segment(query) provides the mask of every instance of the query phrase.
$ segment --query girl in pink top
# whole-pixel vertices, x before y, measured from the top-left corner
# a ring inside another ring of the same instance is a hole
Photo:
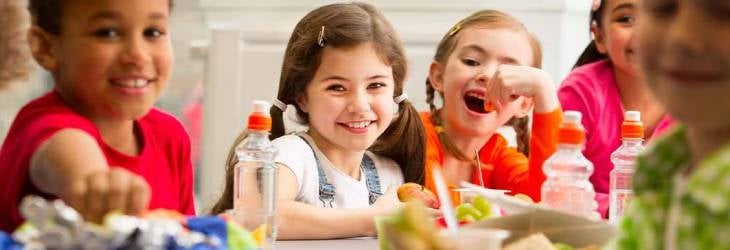
[[[558,95],[564,110],[576,110],[583,114],[582,122],[586,130],[587,139],[584,154],[596,166],[591,181],[596,189],[596,199],[599,204],[599,211],[605,218],[608,207],[609,173],[613,167],[609,155],[620,146],[620,125],[623,121],[624,110],[635,110],[641,112],[647,138],[653,138],[674,122],[666,115],[665,110],[650,93],[644,81],[637,72],[635,58],[635,48],[633,40],[633,29],[636,18],[637,0],[596,0],[591,11],[591,33],[594,38],[577,61],[574,69],[561,85]]]

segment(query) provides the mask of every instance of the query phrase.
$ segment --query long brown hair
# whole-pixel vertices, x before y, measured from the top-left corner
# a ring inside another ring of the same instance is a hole
[[[542,50],[538,39],[525,28],[523,24],[513,17],[505,13],[494,10],[483,10],[474,13],[460,21],[445,34],[439,43],[433,60],[441,64],[445,64],[448,58],[455,48],[459,35],[459,31],[471,27],[476,27],[490,29],[506,29],[524,32],[532,48],[533,67],[541,68],[542,64]],[[513,127],[517,135],[518,150],[528,156],[529,134],[529,117],[526,116],[522,118],[513,117],[507,124]],[[434,105],[435,94],[435,90],[432,86],[430,80],[426,79],[427,95],[427,102],[431,111],[433,124],[439,127],[442,123],[439,113],[440,110]],[[438,135],[440,140],[444,146],[445,150],[456,158],[463,161],[471,161],[474,159],[467,158],[465,153],[460,151],[451,141],[445,133],[439,131]]]
[[[344,3],[327,5],[317,8],[306,15],[296,26],[287,45],[282,67],[277,97],[278,100],[295,108],[300,122],[308,124],[308,115],[299,108],[296,102],[296,98],[304,94],[307,86],[312,79],[321,62],[321,53],[324,46],[339,48],[351,47],[364,43],[371,42],[378,54],[384,62],[392,67],[395,86],[394,97],[401,95],[404,90],[404,81],[407,71],[407,62],[400,38],[382,14],[373,6],[363,3]],[[407,182],[423,183],[424,175],[425,134],[416,109],[409,101],[405,100],[398,105],[398,116],[368,150],[377,154],[391,158],[399,165]],[[212,210],[213,213],[219,213],[232,208],[233,172],[237,160],[233,149],[246,137],[245,132],[240,134],[233,144],[229,152],[226,167],[226,184],[223,194]],[[270,111],[272,118],[272,129],[270,139],[275,139],[285,134],[283,112],[274,106]],[[325,27],[321,45],[319,35],[322,27]]]

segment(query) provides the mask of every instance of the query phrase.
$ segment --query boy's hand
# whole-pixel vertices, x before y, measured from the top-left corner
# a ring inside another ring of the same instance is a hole
[[[549,75],[543,70],[529,66],[511,65],[501,64],[492,78],[487,82],[486,102],[492,101],[495,105],[499,105],[513,101],[522,96],[535,99],[535,112],[546,113],[555,110],[559,105],[555,87]]]
[[[84,178],[78,179],[70,183],[71,186],[67,194],[59,194],[65,200],[83,216],[85,220],[99,223],[108,212],[117,211],[132,215],[137,215],[147,208],[150,198],[150,189],[146,181],[141,177],[122,168],[111,168],[91,173]]]

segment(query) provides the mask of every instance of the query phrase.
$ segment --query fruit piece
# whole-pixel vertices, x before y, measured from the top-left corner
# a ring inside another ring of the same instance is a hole
[[[259,245],[250,233],[233,221],[231,220],[227,222],[227,230],[228,240],[227,245],[228,249],[233,250],[239,250],[258,249]]]
[[[267,225],[265,224],[261,224],[260,226],[256,228],[252,233],[251,231],[251,235],[256,242],[259,246],[263,246],[265,244],[266,236]]]
[[[439,208],[440,205],[436,196],[433,192],[416,183],[405,183],[398,188],[397,193],[398,197],[401,202],[406,202],[410,201],[417,200],[423,203],[427,206],[431,208]]]
[[[484,107],[483,107],[486,112],[491,112],[495,110],[496,110],[496,108],[493,102],[489,101],[485,102],[484,103]]]
[[[492,206],[490,202],[485,198],[481,196],[476,196],[472,202],[472,203],[475,208],[480,211],[482,216],[476,219],[481,220],[488,219],[492,214]]]
[[[440,216],[436,218],[436,224],[441,228],[447,228],[447,225],[444,217],[442,216]],[[459,223],[457,224],[462,225],[467,224],[471,222],[464,220],[462,220],[457,222]]]
[[[519,194],[514,195],[514,197],[531,203],[534,203],[534,201],[528,196],[524,194],[519,193]]]
[[[456,212],[457,220],[462,221],[466,221],[473,222],[482,217],[482,213],[471,204],[469,203],[463,203],[456,208]]]
[[[576,249],[571,246],[566,244],[560,243],[555,243],[553,244],[556,250],[571,250]]]

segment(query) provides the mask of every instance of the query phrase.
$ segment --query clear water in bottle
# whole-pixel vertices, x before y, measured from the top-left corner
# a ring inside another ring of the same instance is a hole
[[[541,203],[551,208],[580,216],[592,217],[596,208],[594,200],[595,192],[592,183],[590,183],[589,178],[593,171],[593,165],[582,154],[580,148],[569,148],[561,145],[561,149],[544,163],[544,171],[547,178],[542,188]]]
[[[595,217],[596,204],[594,200],[595,192],[592,183],[588,180],[594,170],[593,164],[585,158],[581,152],[585,141],[585,134],[581,124],[581,113],[574,111],[566,111],[564,123],[561,126],[559,132],[559,143],[557,151],[549,158],[545,162],[543,166],[543,170],[546,176],[546,180],[543,184],[541,192],[541,204],[550,208],[584,217]]]
[[[265,239],[263,248],[267,249],[271,247],[276,238],[277,226],[276,216],[277,169],[274,163],[274,158],[277,152],[268,138],[270,127],[270,119],[264,111],[268,111],[269,105],[254,102],[254,113],[249,117],[248,134],[235,150],[238,161],[234,170],[234,187],[233,191],[234,215],[237,221],[250,232],[257,232],[264,231]]]
[[[626,208],[633,197],[632,184],[632,178],[635,170],[635,166],[638,155],[644,151],[643,142],[643,125],[640,120],[640,113],[637,111],[626,111],[624,121],[621,128],[622,144],[619,148],[612,153],[610,158],[614,166],[613,170],[609,174],[610,178],[609,193],[609,223],[617,224],[623,215]]]

